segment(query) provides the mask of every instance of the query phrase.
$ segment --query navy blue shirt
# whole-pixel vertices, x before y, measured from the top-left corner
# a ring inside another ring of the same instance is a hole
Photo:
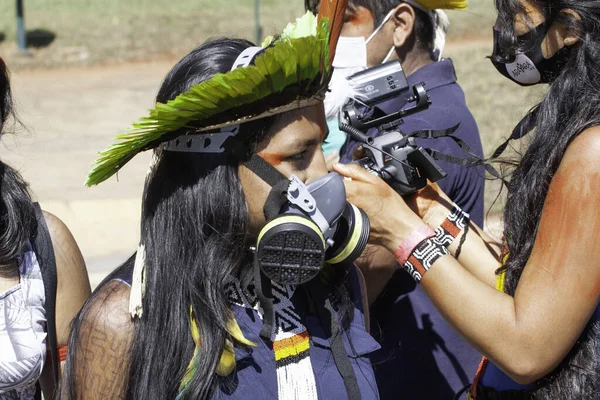
[[[444,320],[425,294],[403,270],[395,273],[383,292],[371,308],[371,333],[380,343],[382,348],[371,356],[380,393],[382,399],[452,399],[455,394],[472,380],[477,368],[481,355],[460,338]],[[479,132],[475,120],[467,107],[463,91],[457,83],[453,64],[449,58],[423,67],[407,77],[409,84],[424,83],[432,102],[428,109],[406,117],[399,128],[404,134],[423,129],[446,129],[461,123],[454,135],[465,141],[478,156],[483,154]],[[484,167],[466,167],[451,163],[438,161],[449,175],[438,183],[442,190],[468,214],[477,225],[482,226],[484,207]],[[418,139],[416,143],[425,148],[436,149],[447,155],[466,157],[466,153],[450,138]],[[387,113],[398,111],[408,105],[404,98],[400,97],[381,104],[378,108]],[[341,162],[351,161],[352,152],[359,144],[349,138],[340,151]],[[370,136],[378,135],[375,129],[368,132]]]

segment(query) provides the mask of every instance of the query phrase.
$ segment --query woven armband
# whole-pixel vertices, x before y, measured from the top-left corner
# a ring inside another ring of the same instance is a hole
[[[469,223],[469,215],[463,211],[458,206],[454,205],[452,211],[439,227],[435,231],[436,235],[435,237],[438,242],[444,246],[449,246],[465,227],[467,227]]]
[[[424,275],[438,259],[444,255],[450,254],[446,247],[439,243],[437,239],[433,237],[426,239],[416,247],[408,259],[403,265],[404,269],[410,274],[417,283],[422,279]]]

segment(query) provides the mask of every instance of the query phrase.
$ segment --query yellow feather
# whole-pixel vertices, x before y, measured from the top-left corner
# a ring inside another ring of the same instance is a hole
[[[232,342],[228,339],[226,339],[219,363],[217,366],[216,371],[217,375],[224,377],[230,375],[234,368],[236,364],[235,357],[235,350]]]
[[[223,351],[220,358],[219,364],[217,365],[216,372],[219,376],[225,377],[231,374],[236,365],[235,356],[235,350],[233,342],[229,339],[226,339],[224,344]],[[227,331],[232,338],[243,345],[250,346],[255,346],[257,344],[245,338],[232,312],[230,312],[230,318],[227,324]]]
[[[230,318],[227,324],[227,330],[230,335],[238,342],[244,345],[249,346],[258,346],[253,342],[245,338],[232,312]]]

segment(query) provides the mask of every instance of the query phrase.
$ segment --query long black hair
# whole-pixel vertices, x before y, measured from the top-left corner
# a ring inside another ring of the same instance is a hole
[[[126,386],[126,399],[174,398],[178,395],[180,383],[194,352],[189,320],[191,306],[194,310],[202,342],[199,355],[197,371],[185,392],[186,398],[209,398],[219,386],[228,384],[227,378],[221,378],[215,373],[227,335],[226,324],[230,317],[230,308],[225,287],[232,277],[248,282],[251,272],[249,219],[247,205],[238,174],[239,159],[248,155],[236,154],[236,160],[223,155],[172,152],[156,150],[156,161],[147,178],[142,201],[141,241],[145,247],[146,291],[143,301],[143,316],[135,320]],[[181,60],[166,77],[157,95],[157,102],[167,102],[194,85],[210,78],[217,73],[229,71],[238,55],[252,44],[245,40],[217,39],[203,44]],[[246,150],[251,151],[271,133],[270,127],[281,117],[274,116],[241,125],[236,138],[241,139]],[[75,365],[78,338],[86,333],[78,331],[89,300],[78,316],[70,336],[66,388],[69,398],[78,398],[75,380],[80,376]],[[95,294],[112,278],[112,274],[96,289]],[[131,268],[133,257],[122,268]]]
[[[27,241],[35,235],[37,226],[33,204],[28,190],[28,186],[21,176],[17,171],[0,160],[0,267],[0,272],[14,265],[15,258],[24,251]],[[7,123],[17,121],[13,108],[12,96],[9,73],[4,61],[0,57],[0,135],[8,134]]]
[[[509,254],[507,261],[503,267],[506,271],[506,289],[509,294],[514,295],[523,270],[532,252],[544,204],[551,180],[558,168],[568,146],[580,133],[589,128],[600,124],[600,46],[598,32],[600,28],[600,3],[596,0],[530,0],[530,4],[542,12],[546,20],[560,23],[578,35],[579,43],[566,49],[568,56],[560,74],[550,86],[547,94],[541,102],[530,111],[521,127],[525,131],[535,131],[530,144],[520,161],[510,180],[508,197],[504,213],[504,234]],[[538,394],[538,398],[561,398],[570,391],[573,398],[577,398],[578,390],[586,390],[588,394],[593,393],[592,380],[576,380],[587,374],[598,372],[598,348],[597,327],[588,326],[579,343],[560,368],[559,372],[577,360],[577,378],[558,377],[554,390],[548,387]],[[505,51],[497,56],[497,61],[510,61],[520,49],[514,30],[514,15],[524,12],[521,0],[496,0],[500,46]],[[574,10],[580,18],[560,11],[566,9]],[[581,357],[582,351],[587,346],[587,355],[596,355],[592,357]],[[565,385],[572,385],[566,391]]]

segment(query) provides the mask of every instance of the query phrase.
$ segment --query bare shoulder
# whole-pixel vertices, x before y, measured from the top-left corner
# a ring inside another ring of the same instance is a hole
[[[53,214],[46,211],[42,211],[50,234],[57,259],[57,267],[68,267],[75,269],[81,269],[85,270],[85,264],[81,253],[73,235],[63,221]],[[63,263],[59,266],[58,261],[69,261],[66,265]],[[77,271],[68,271],[72,273]]]
[[[80,331],[85,336],[90,336],[86,332],[102,332],[102,337],[110,337],[128,340],[133,330],[133,324],[129,312],[129,300],[130,290],[129,286],[117,280],[113,280],[108,282],[96,292],[86,305],[82,313]]]
[[[600,126],[595,126],[585,130],[578,135],[567,148],[563,161],[564,164],[577,164],[583,167],[587,166],[592,171],[600,171],[600,164],[598,161],[598,156],[600,153]]]
[[[91,294],[91,290],[85,262],[77,244],[73,236],[65,224],[56,216],[44,210],[43,214],[51,237],[56,263],[57,282],[56,313],[57,338],[59,347],[66,345],[70,328],[70,323],[83,304]]]
[[[568,146],[557,171],[552,181],[551,189],[558,189],[563,188],[566,190],[565,194],[569,193],[573,196],[590,195],[600,195],[600,191],[596,190],[600,177],[600,162],[598,162],[598,157],[600,153],[600,126],[596,126],[587,129],[578,135]]]
[[[131,343],[133,338],[134,326],[128,311],[129,287],[123,283],[115,280],[109,282],[99,289],[85,305],[71,340],[70,352],[74,352],[71,368],[74,379],[70,381],[73,390],[78,393],[77,398],[85,399],[90,398],[124,398],[130,360]]]

